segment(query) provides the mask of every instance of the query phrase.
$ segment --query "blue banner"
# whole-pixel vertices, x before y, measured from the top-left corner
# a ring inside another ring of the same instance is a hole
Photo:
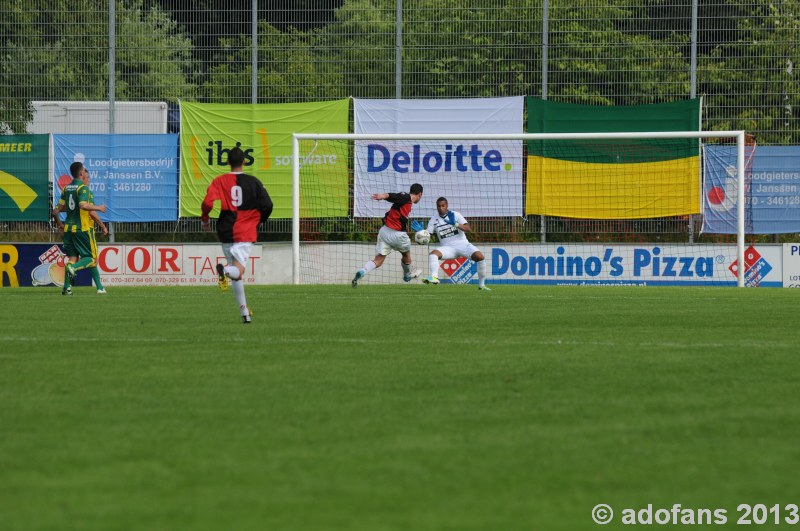
[[[749,234],[771,234],[800,232],[800,146],[767,146],[756,148],[752,158],[746,162],[745,208],[745,232]],[[732,234],[737,232],[736,219],[737,203],[736,156],[735,146],[706,146],[704,153],[705,174],[704,191],[704,215],[703,232],[711,233]],[[752,153],[745,153],[747,158]]]
[[[64,281],[67,258],[63,251],[63,246],[55,243],[37,244],[11,243],[13,244],[0,244],[0,287],[52,287],[62,288]],[[72,286],[89,286],[93,284],[89,270],[78,271]]]
[[[83,162],[90,176],[90,189],[94,192],[95,204],[105,204],[109,210],[100,217],[105,221],[123,222],[174,221],[178,219],[178,135],[168,134],[124,134],[120,135],[94,134],[81,135],[55,134],[53,138],[54,152],[54,202],[58,202],[63,186],[70,182],[69,167],[75,161]]]

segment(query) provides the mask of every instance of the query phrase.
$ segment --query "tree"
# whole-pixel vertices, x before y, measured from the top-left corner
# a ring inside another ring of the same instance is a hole
[[[800,52],[800,1],[786,0],[776,3],[760,0],[744,11],[739,6],[735,17],[731,17],[736,31],[727,31],[728,40],[717,42],[701,60],[698,74],[699,92],[705,96],[705,128],[717,130],[743,129],[757,134],[757,141],[762,144],[789,144],[798,142],[798,108],[791,103],[800,92],[800,85],[795,70]]]
[[[285,32],[281,32],[267,23],[259,23],[258,47],[257,96],[259,102],[283,102],[336,99],[348,96],[344,89],[343,76],[334,67],[326,55],[326,49],[317,42],[320,38],[316,29],[306,33],[290,28]],[[206,101],[250,103],[252,90],[251,83],[252,68],[250,36],[221,40],[221,51],[217,56],[217,65],[211,68],[206,82],[201,86],[201,97]]]
[[[107,2],[94,0],[8,0],[14,3],[8,11],[10,16],[0,27],[5,50],[0,68],[0,132],[24,132],[32,118],[31,101],[42,100],[60,101],[108,100],[108,27]],[[193,68],[189,58],[190,46],[186,38],[175,32],[176,25],[158,8],[143,10],[141,0],[117,1],[115,14],[117,19],[115,98],[121,101],[140,99],[147,100],[193,98],[194,88],[190,81]]]

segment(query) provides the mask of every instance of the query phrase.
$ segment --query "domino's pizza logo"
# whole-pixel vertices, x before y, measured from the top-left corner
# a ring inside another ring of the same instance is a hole
[[[767,274],[772,271],[773,267],[758,253],[754,246],[750,246],[745,251],[745,265],[744,284],[748,287],[757,287]],[[738,277],[739,268],[738,259],[730,265],[729,269],[735,277]]]
[[[475,263],[464,257],[460,257],[455,259],[449,259],[442,262],[440,267],[445,273],[452,283],[457,284],[465,284],[470,282],[477,272],[477,267]]]

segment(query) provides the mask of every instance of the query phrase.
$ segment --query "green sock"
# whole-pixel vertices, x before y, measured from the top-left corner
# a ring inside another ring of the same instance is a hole
[[[65,291],[69,289],[71,285],[69,275],[68,275],[65,270],[64,279],[64,289]],[[65,264],[65,268],[66,266],[68,264]]]
[[[75,271],[81,270],[87,268],[87,266],[93,262],[93,258],[91,257],[86,257],[82,258],[73,265]]]
[[[89,268],[89,269],[95,285],[97,289],[98,290],[102,290],[104,289],[100,279],[100,277],[99,270],[97,266]]]

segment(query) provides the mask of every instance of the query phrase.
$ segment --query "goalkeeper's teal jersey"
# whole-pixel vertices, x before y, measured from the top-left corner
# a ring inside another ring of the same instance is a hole
[[[63,188],[61,198],[58,205],[65,205],[66,220],[64,228],[64,232],[85,232],[93,230],[94,226],[94,221],[86,210],[80,210],[80,202],[86,202],[93,205],[93,194],[89,188],[80,179],[75,179]]]

